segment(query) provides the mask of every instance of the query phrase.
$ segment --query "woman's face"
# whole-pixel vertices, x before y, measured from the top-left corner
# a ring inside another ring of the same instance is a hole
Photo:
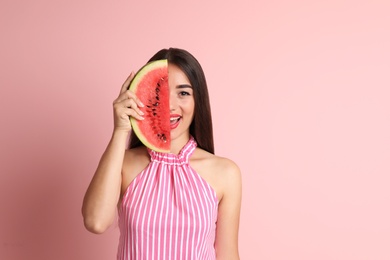
[[[171,136],[171,140],[176,140],[179,138],[184,140],[188,140],[189,136],[189,128],[192,121],[193,120],[195,103],[193,95],[193,90],[189,80],[185,74],[180,68],[173,64],[168,64],[168,75],[170,94],[170,114]]]

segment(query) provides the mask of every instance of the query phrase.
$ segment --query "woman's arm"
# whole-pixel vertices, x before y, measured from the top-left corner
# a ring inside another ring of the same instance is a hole
[[[215,245],[217,260],[235,260],[239,259],[238,244],[238,236],[241,202],[241,176],[240,171],[236,164],[228,160],[227,161],[227,165],[224,166],[224,172],[220,178],[223,183],[223,195],[219,204]]]
[[[122,176],[121,172],[125,150],[125,147],[128,134],[127,132],[114,131],[111,139],[104,153],[101,158],[100,162],[85,195],[83,203],[82,212],[84,219],[84,226],[90,231],[94,233],[103,233],[113,222],[115,218],[115,210],[120,196]]]
[[[122,174],[122,170],[127,138],[131,128],[129,117],[130,115],[137,119],[142,120],[142,112],[137,108],[142,105],[133,93],[127,90],[134,73],[132,73],[122,86],[121,91],[117,99],[113,102],[114,112],[114,130],[110,141],[105,151],[102,156],[98,166],[85,195],[82,208],[82,212],[85,227],[90,231],[94,233],[102,233],[112,224],[115,218],[115,213],[121,192]]]

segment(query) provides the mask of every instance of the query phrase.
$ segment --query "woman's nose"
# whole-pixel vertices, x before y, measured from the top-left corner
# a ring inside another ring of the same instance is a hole
[[[177,102],[175,98],[174,93],[173,94],[171,91],[169,100],[170,110],[171,112],[175,110],[177,106]]]

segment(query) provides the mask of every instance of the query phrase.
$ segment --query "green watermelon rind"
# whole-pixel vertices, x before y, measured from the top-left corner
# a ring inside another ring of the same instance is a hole
[[[138,86],[139,84],[149,72],[154,70],[157,69],[163,68],[167,68],[168,64],[167,58],[162,60],[158,60],[150,62],[141,68],[136,74],[129,87],[129,90],[133,91],[135,93],[137,92]],[[168,149],[162,149],[150,143],[139,127],[138,122],[138,120],[130,116],[130,120],[132,128],[136,135],[143,144],[147,147],[155,151],[164,153],[168,153],[171,151]]]

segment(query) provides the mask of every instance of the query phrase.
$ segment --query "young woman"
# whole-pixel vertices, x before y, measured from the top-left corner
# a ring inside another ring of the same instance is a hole
[[[144,106],[131,91],[127,90],[133,76],[133,72],[123,85],[118,98],[113,102],[114,112],[114,130],[110,141],[102,157],[95,174],[85,195],[82,211],[86,228],[93,233],[102,233],[114,222],[117,208],[119,217],[120,238],[117,258],[126,260],[145,259],[187,260],[224,259],[239,259],[238,248],[238,233],[241,198],[241,179],[239,167],[231,160],[214,155],[214,149],[211,116],[206,80],[200,64],[189,52],[181,49],[170,48],[159,51],[150,60],[168,59],[168,78],[170,93],[171,131],[171,153],[160,153],[146,148],[131,131],[129,116],[143,121],[142,112],[139,108]],[[125,145],[130,132],[130,141],[128,149]]]

